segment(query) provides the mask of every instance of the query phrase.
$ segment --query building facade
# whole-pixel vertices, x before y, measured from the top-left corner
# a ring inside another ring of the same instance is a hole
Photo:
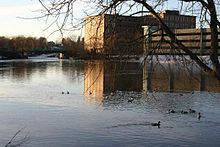
[[[180,41],[183,45],[189,49],[194,53],[200,55],[205,55],[210,54],[211,48],[211,32],[210,28],[205,28],[201,29],[196,28],[192,29],[175,29],[174,35],[175,34],[178,41]],[[169,37],[165,34],[164,35],[164,40],[161,40],[161,33],[159,32],[154,32],[156,33],[152,33],[150,37],[151,38],[149,42],[148,43],[148,48],[146,49],[147,53],[151,52],[151,50],[154,50],[154,53],[159,54],[166,54],[171,53],[171,50],[174,51],[173,54],[184,54],[184,52],[179,49],[178,48],[177,46],[173,46],[173,43],[175,43],[175,41],[171,41]],[[220,29],[218,32],[218,36],[220,37]],[[220,39],[218,43],[219,45],[219,51],[220,49]],[[160,46],[158,49],[158,42],[160,42]]]
[[[179,14],[179,11],[173,10],[164,10],[166,11],[162,11],[159,13],[161,18],[162,18],[165,23],[170,29],[174,31],[176,29],[189,29],[196,28],[196,16],[187,15],[183,15]]]
[[[102,14],[104,15],[92,16],[85,18],[84,31],[85,32],[84,39],[84,48],[86,52],[92,52],[105,54],[128,55],[134,55],[143,54],[145,49],[145,44],[146,36],[148,36],[150,28],[152,27],[155,29],[161,28],[160,27],[159,23],[155,17],[151,14],[143,16],[123,16],[115,14],[114,15],[108,14]],[[196,16],[180,15],[178,11],[169,11],[167,10],[159,13],[159,14],[168,26],[173,30],[179,28],[195,28],[196,22]]]
[[[84,29],[85,33],[84,42],[84,48],[86,52],[93,52],[107,54],[141,54],[142,52],[143,47],[142,46],[143,42],[142,38],[143,34],[143,30],[141,26],[143,25],[143,21],[141,17],[137,17],[123,16],[117,15],[103,14],[103,15],[87,17],[85,20]]]
[[[103,15],[98,15],[100,16],[90,16],[85,18],[84,31],[85,32],[84,39],[84,50],[87,52],[101,52],[101,54],[104,50],[103,45],[104,47],[104,19]]]

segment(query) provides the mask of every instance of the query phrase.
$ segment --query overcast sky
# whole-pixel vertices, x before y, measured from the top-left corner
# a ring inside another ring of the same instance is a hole
[[[40,11],[36,12],[33,10],[38,10],[42,8],[38,0],[5,0],[0,2],[0,18],[1,22],[0,27],[0,36],[6,36],[8,37],[21,35],[28,36],[36,37],[40,37],[40,36],[48,38],[48,40],[54,40],[52,41],[60,40],[57,38],[60,38],[60,34],[58,33],[53,34],[52,36],[48,37],[51,32],[56,29],[55,26],[50,28],[49,30],[45,30],[45,28],[50,24],[45,22],[45,20],[30,19],[22,19],[18,17],[28,17],[30,18],[36,16],[40,14],[39,12]],[[70,32],[66,35],[74,36],[72,35],[82,35],[80,31],[76,31],[78,32]],[[80,6],[75,7],[78,13],[80,10]]]

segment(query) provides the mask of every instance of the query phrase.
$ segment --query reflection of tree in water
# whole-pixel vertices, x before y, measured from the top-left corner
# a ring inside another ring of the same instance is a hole
[[[32,73],[33,69],[32,70],[32,66],[31,64],[27,62],[20,61],[18,62],[11,62],[7,63],[9,62],[4,63],[4,64],[5,69],[1,70],[1,74],[2,76],[7,75],[7,76],[9,75],[11,79],[17,80],[19,81],[25,79],[29,79]]]
[[[84,75],[82,75],[84,67],[83,69],[84,64],[83,66],[83,61],[60,61],[63,63],[60,63],[60,65],[62,69],[62,73],[68,77],[68,79],[72,80],[73,81],[77,80],[78,81],[83,80],[80,78]]]
[[[81,77],[82,77],[83,69],[83,62],[81,61],[74,61],[74,62],[62,60],[60,62],[62,63],[60,63],[57,61],[48,61],[44,60],[40,61],[34,61],[28,60],[26,61],[15,61],[5,62],[1,62],[0,69],[0,76],[4,76],[6,75],[10,77],[10,79],[18,81],[27,80],[31,80],[29,79],[33,76],[31,75],[37,74],[41,76],[42,77],[49,73],[53,71],[60,71],[61,68],[62,70],[62,74],[67,75],[68,79],[73,80],[77,79],[78,80],[83,80],[78,78]]]
[[[31,78],[32,74],[37,73],[41,73],[43,75],[47,69],[47,63],[45,62],[37,63],[39,62],[22,61],[14,61],[16,62],[4,63],[7,64],[6,67],[7,68],[6,70],[2,70],[2,73],[0,74],[4,75],[5,74],[10,75],[10,78],[17,81],[24,80],[29,80]]]

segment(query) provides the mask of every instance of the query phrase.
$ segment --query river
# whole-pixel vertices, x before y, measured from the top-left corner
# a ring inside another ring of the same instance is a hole
[[[119,62],[97,61],[83,61],[48,59],[29,59],[25,60],[16,60],[0,61],[0,146],[4,146],[11,141],[11,145],[19,145],[26,147],[59,147],[63,146],[68,147],[82,147],[86,146],[101,147],[124,146],[140,147],[151,146],[196,146],[203,147],[220,145],[220,104],[219,83],[205,74],[205,80],[201,80],[202,75],[198,74],[198,70],[194,73],[188,72],[184,73],[176,68],[170,72],[164,71],[164,67],[171,67],[166,65],[162,68],[155,69],[150,66],[145,66],[138,62]],[[181,114],[181,110],[187,111],[192,108],[196,113]],[[152,126],[152,123],[157,123],[158,121],[162,122],[160,126]],[[176,113],[168,113],[168,109],[173,109]],[[201,118],[196,117],[201,112]]]

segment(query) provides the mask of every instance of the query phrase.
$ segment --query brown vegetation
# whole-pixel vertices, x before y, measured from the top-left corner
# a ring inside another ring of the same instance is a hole
[[[81,39],[80,40],[80,36],[77,40],[77,41],[72,40],[74,39],[68,38],[63,38],[62,41],[62,47],[66,50],[66,54],[69,56],[75,57],[83,54],[83,43]]]
[[[35,49],[46,49],[47,45],[47,39],[43,37],[38,38],[30,37],[19,36],[10,38],[7,38],[2,36],[1,38],[0,36],[0,50],[12,50],[22,54],[26,53],[24,52],[29,52],[34,50]]]
[[[57,44],[53,42],[48,42],[46,38],[42,37],[37,38],[33,37],[28,37],[20,36],[9,38],[3,36],[1,37],[0,38],[0,55],[3,55],[3,57],[5,53],[10,54],[10,56],[9,58],[22,58],[25,56],[23,55],[32,54],[32,55],[50,52],[53,52],[53,50],[60,49],[65,50],[65,56],[70,57],[70,56],[74,56],[75,57],[83,54],[83,42],[79,37],[77,41],[75,41],[70,38],[63,38],[61,44]],[[21,55],[18,57],[17,54]]]

